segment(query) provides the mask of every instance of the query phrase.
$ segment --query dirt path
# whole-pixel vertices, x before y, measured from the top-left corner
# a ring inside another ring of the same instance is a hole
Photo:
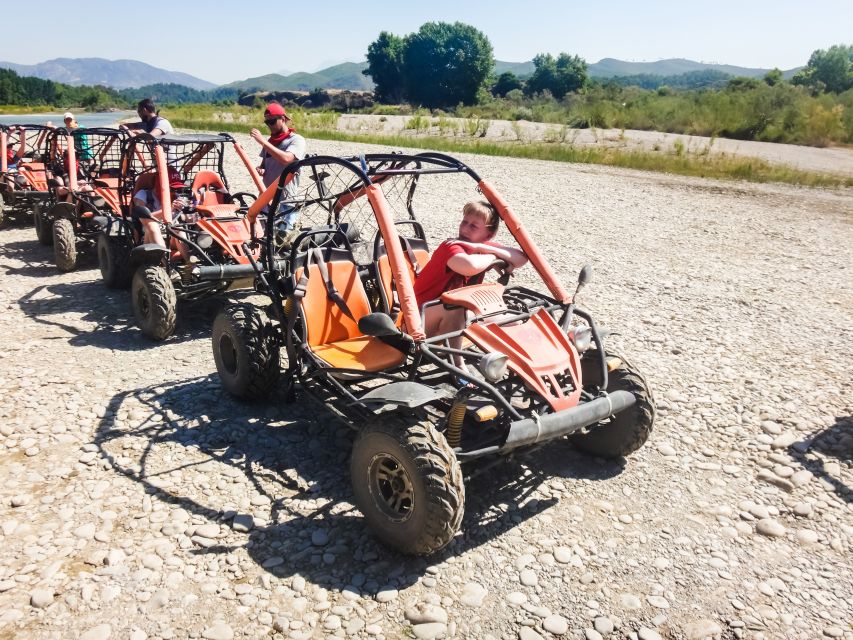
[[[133,326],[127,292],[106,291],[91,257],[75,272],[60,276],[30,227],[0,229],[0,542],[0,638],[62,639],[299,638],[640,638],[851,638],[853,389],[853,193],[689,179],[593,166],[462,156],[514,204],[565,283],[587,262],[596,270],[582,300],[613,333],[610,344],[644,370],[656,394],[659,416],[650,443],[622,464],[588,458],[557,442],[527,459],[511,461],[469,482],[463,531],[445,552],[427,559],[396,556],[373,540],[353,502],[346,468],[352,436],[310,399],[286,405],[280,392],[257,406],[236,403],[219,388],[209,344],[211,319],[223,301],[184,306],[174,339],[152,345]],[[416,205],[434,243],[452,233],[462,203],[476,195],[472,183],[423,179]],[[371,150],[364,145],[310,141],[312,153],[351,154]],[[237,136],[253,154],[256,148],[247,136]]]

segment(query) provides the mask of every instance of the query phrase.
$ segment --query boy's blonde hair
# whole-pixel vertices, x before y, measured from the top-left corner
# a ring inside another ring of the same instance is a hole
[[[487,228],[494,234],[497,232],[499,226],[500,218],[496,209],[488,201],[483,200],[479,201],[469,201],[463,208],[463,216],[472,213],[479,215],[484,219]]]

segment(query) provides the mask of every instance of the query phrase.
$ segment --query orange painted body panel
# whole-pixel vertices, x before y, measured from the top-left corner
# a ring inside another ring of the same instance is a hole
[[[24,177],[32,191],[44,192],[48,192],[47,179],[47,170],[44,164],[39,162],[20,162],[18,165],[18,173]]]
[[[566,335],[555,322],[552,316],[543,309],[539,309],[535,314],[521,324],[502,326],[492,323],[473,323],[465,329],[464,335],[486,352],[501,352],[509,357],[508,367],[522,378],[527,386],[546,400],[555,412],[576,406],[580,398],[580,357]],[[574,390],[565,396],[555,377],[568,371],[574,382]]]
[[[247,217],[239,218],[234,215],[237,205],[219,205],[221,220],[214,215],[202,217],[197,221],[198,228],[210,234],[219,245],[238,263],[246,265],[249,261],[242,248],[242,244],[251,241],[251,233]],[[254,249],[253,254],[254,259],[259,259],[259,249]],[[199,207],[198,212],[204,216],[206,208]],[[178,242],[174,238],[172,242]]]

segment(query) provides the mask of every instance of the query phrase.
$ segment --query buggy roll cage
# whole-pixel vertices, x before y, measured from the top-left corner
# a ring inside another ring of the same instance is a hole
[[[16,132],[20,128],[24,128],[25,146],[25,152],[24,157],[33,157],[35,162],[42,162],[48,153],[47,142],[47,137],[52,128],[45,125],[35,124],[0,124],[0,172],[7,172],[9,168],[7,164],[7,150],[10,144],[20,145],[20,141],[16,138],[13,144],[11,140],[12,132]],[[35,137],[26,135],[30,132],[37,132]]]

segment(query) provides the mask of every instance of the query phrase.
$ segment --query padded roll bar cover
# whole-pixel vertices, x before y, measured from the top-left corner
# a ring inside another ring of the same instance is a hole
[[[78,189],[76,151],[73,138],[66,128],[66,151],[68,163],[68,168],[69,188],[72,192],[76,192]]]
[[[539,250],[519,219],[510,208],[493,186],[485,180],[479,182],[478,186],[484,196],[497,210],[501,218],[544,282],[553,296],[562,303],[567,304],[572,301],[573,296],[563,288],[544,256]]]
[[[0,129],[0,170],[4,173],[8,170],[7,163],[7,135],[5,129]]]
[[[259,193],[264,191],[264,186],[261,178],[257,171],[241,146],[235,140],[233,147],[248,171],[252,180],[256,187]]]
[[[275,195],[279,182],[276,180],[260,193],[256,201],[248,209],[247,215],[250,225],[254,224],[262,209],[271,203]],[[295,174],[291,173],[286,178],[285,185],[289,184]]]
[[[163,221],[167,224],[172,224],[172,212],[171,205],[172,201],[167,168],[168,166],[166,155],[162,146],[158,144],[155,148],[156,167],[159,173],[158,177],[159,181],[158,189],[162,206],[161,212]]]
[[[419,310],[412,280],[390,209],[381,187],[376,184],[371,184],[367,189],[367,195],[374,212],[384,241],[399,299],[407,333],[417,342],[422,342],[426,337],[422,328]]]

